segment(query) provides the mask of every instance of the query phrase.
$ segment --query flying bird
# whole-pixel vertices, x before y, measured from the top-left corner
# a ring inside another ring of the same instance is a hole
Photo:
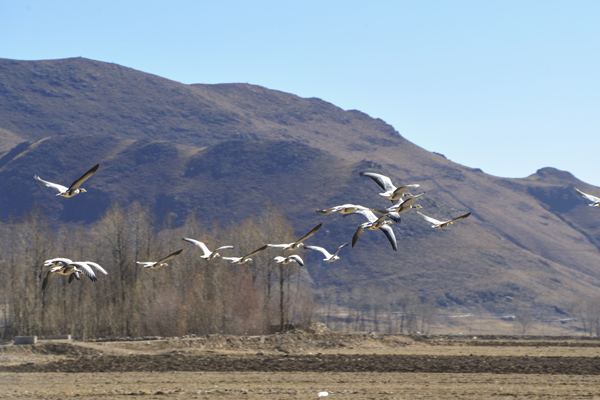
[[[368,221],[360,225],[357,230],[353,236],[352,243],[352,247],[354,247],[357,241],[365,229],[372,230],[381,230],[386,236],[391,244],[394,251],[397,251],[397,245],[395,235],[391,227],[389,226],[392,222],[386,219],[388,215],[383,215],[379,218],[371,211],[361,211],[363,210],[355,212],[367,217]]]
[[[322,226],[322,223],[320,223],[308,233],[296,241],[291,243],[283,244],[269,244],[266,246],[271,247],[282,248],[285,250],[294,250],[301,246],[304,246],[303,241],[309,238],[315,234]]]
[[[415,196],[407,197],[400,198],[397,203],[391,206],[384,209],[370,209],[375,213],[381,215],[386,215],[392,220],[397,223],[401,222],[400,214],[408,211],[412,209],[422,209],[422,206],[414,204],[412,204],[414,200],[422,196],[424,193]]]
[[[464,219],[470,216],[471,212],[468,213],[450,220],[441,221],[423,214],[422,213],[418,211],[417,213],[421,215],[427,222],[431,223],[432,228],[441,229],[445,228],[457,221]]]
[[[38,281],[40,280],[43,273],[43,268],[49,268],[48,272],[42,284],[42,291],[45,290],[50,280],[54,274],[69,276],[68,284],[69,283],[76,279],[80,280],[79,274],[82,273],[89,277],[94,283],[97,279],[93,267],[104,274],[108,274],[99,264],[89,261],[74,261],[64,258],[56,258],[54,259],[46,260],[42,267],[42,271],[38,276]]]
[[[583,192],[577,188],[575,186],[574,190],[584,198],[592,202],[588,205],[592,207],[600,207],[600,198]]]
[[[252,260],[251,256],[252,256],[264,250],[268,247],[270,246],[266,245],[265,245],[261,247],[246,255],[242,257],[220,257],[224,260],[227,260],[232,262],[232,264],[243,264]]]
[[[99,168],[99,164],[97,164],[79,178],[72,183],[70,187],[68,187],[41,179],[38,175],[34,175],[34,179],[35,179],[43,183],[46,187],[50,187],[56,189],[59,193],[56,195],[68,198],[72,197],[80,193],[84,193],[87,191],[85,189],[80,187],[80,185],[92,176]]]
[[[68,283],[70,283],[75,279],[80,280],[79,276],[80,270],[77,270],[75,266],[70,266],[72,260],[65,258],[56,258],[47,260],[42,264],[42,268],[40,272],[37,277],[38,285],[42,278],[45,267],[49,269],[42,283],[42,292],[46,289],[48,285],[50,280],[54,274],[64,275],[69,277]]]
[[[52,258],[54,259],[49,259],[44,261],[41,267],[40,273],[37,275],[38,284],[41,279],[45,268],[49,268],[51,269],[55,267],[63,267],[67,265],[72,263],[72,260],[67,258]]]
[[[398,214],[406,212],[412,209],[422,209],[422,206],[414,204],[412,204],[414,201],[424,195],[422,192],[421,194],[413,196],[408,197],[404,197],[398,200],[398,202],[389,207],[384,210],[371,210],[376,213],[381,214],[385,214],[396,213]]]
[[[278,256],[273,259],[279,264],[288,264],[292,262],[297,262],[300,266],[304,266],[304,263],[301,257],[297,255],[291,255],[286,257]]]
[[[325,248],[318,246],[304,246],[305,249],[313,250],[321,252],[325,257],[322,261],[334,262],[340,259],[339,255],[338,254],[342,248],[348,245],[350,243],[345,243],[341,245],[337,248],[337,249],[333,254],[329,253]]]
[[[219,250],[226,249],[232,249],[235,247],[230,245],[218,247],[217,249],[213,251],[209,250],[207,246],[202,242],[194,239],[188,238],[182,238],[182,240],[192,243],[198,247],[202,250],[204,254],[199,257],[207,260],[211,260],[217,257],[220,257]]]
[[[145,268],[156,269],[165,266],[169,266],[167,265],[169,264],[165,262],[179,255],[183,250],[184,249],[179,249],[181,250],[176,251],[169,255],[155,262],[141,262],[137,261],[136,263],[141,265],[141,266]]]
[[[359,210],[369,210],[369,208],[360,205],[348,204],[344,204],[342,205],[336,206],[325,209],[323,209],[315,210],[319,213],[324,214],[330,214],[334,212],[337,212],[341,214],[348,214],[353,213]]]
[[[382,193],[378,193],[382,196],[391,200],[396,200],[400,199],[404,196],[406,191],[412,188],[416,188],[420,186],[419,184],[404,185],[397,187],[394,185],[389,177],[381,174],[369,172],[361,172],[360,175],[365,176],[370,178],[381,187],[385,191]]]

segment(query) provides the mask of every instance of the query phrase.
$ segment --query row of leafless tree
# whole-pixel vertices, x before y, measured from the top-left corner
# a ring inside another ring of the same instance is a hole
[[[393,333],[427,331],[435,314],[435,305],[406,292],[393,298],[361,289],[341,294],[330,291],[314,292],[305,269],[296,264],[278,265],[273,258],[283,250],[269,249],[254,256],[251,263],[238,265],[219,259],[207,261],[199,257],[201,251],[181,238],[190,237],[203,241],[211,248],[232,244],[236,249],[222,251],[224,255],[243,255],[267,243],[293,242],[296,238],[293,226],[280,209],[269,205],[264,213],[224,227],[214,224],[207,227],[196,212],[191,212],[182,227],[156,226],[154,213],[147,207],[136,203],[126,208],[115,203],[98,222],[88,226],[65,224],[51,227],[40,211],[33,211],[20,218],[0,224],[0,328],[4,327],[3,336],[30,335],[73,334],[76,338],[162,336],[220,333],[243,334],[261,334],[293,325],[306,325],[317,315],[332,328],[343,330],[369,330]],[[57,257],[98,262],[108,271],[108,275],[99,274],[95,284],[85,277],[68,285],[66,277],[55,275],[43,294],[37,278],[44,260]],[[135,261],[153,261],[184,247],[181,255],[169,261],[169,266],[153,270],[140,267]]]
[[[319,307],[318,315],[329,328],[340,331],[373,331],[392,334],[403,333],[413,334],[418,333],[427,334],[436,318],[437,306],[434,300],[430,298],[422,298],[411,292],[401,291],[392,293],[380,292],[358,287],[347,293],[337,293],[334,288],[328,288],[316,294]]]
[[[204,334],[224,332],[238,334],[255,334],[267,332],[272,325],[305,324],[313,317],[315,306],[305,271],[296,264],[281,265],[272,260],[277,249],[270,249],[254,256],[251,263],[238,265],[219,259],[207,261],[199,257],[200,250],[180,239],[185,236],[204,241],[211,247],[226,244],[235,245],[230,255],[243,255],[266,243],[276,243],[295,240],[294,227],[276,207],[269,207],[264,214],[254,216],[223,229],[217,225],[206,227],[196,213],[191,212],[182,227],[157,227],[151,210],[139,204],[124,208],[115,203],[100,221],[89,226],[67,225],[52,227],[38,211],[30,212],[24,218],[0,224],[0,316],[0,326],[5,326],[5,336],[70,333],[80,338],[108,336],[120,337],[129,336]],[[108,271],[108,275],[99,275],[95,284],[85,277],[68,285],[66,277],[55,275],[44,294],[36,280],[43,261],[56,256],[97,262]],[[154,261],[179,248],[186,248],[181,255],[169,261],[169,266],[154,270],[141,268],[135,261]]]

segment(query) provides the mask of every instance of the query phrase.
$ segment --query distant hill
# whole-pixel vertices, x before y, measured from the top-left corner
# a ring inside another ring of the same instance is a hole
[[[518,302],[531,305],[537,319],[559,318],[577,297],[594,295],[600,287],[600,210],[590,208],[573,190],[574,186],[600,195],[600,190],[576,179],[570,173],[546,167],[523,179],[499,178],[454,162],[410,143],[388,124],[356,110],[347,111],[319,99],[298,96],[249,84],[185,85],[125,67],[82,58],[42,61],[0,60],[0,215],[3,220],[23,214],[37,203],[51,219],[84,224],[96,221],[114,200],[127,205],[136,200],[151,205],[161,218],[170,213],[180,222],[191,209],[200,210],[204,219],[224,223],[256,213],[267,201],[282,207],[300,235],[321,221],[325,227],[313,241],[331,248],[350,240],[363,216],[320,215],[314,210],[344,203],[355,203],[380,208],[389,205],[374,182],[358,175],[362,170],[387,174],[397,183],[419,183],[423,192],[423,213],[442,219],[471,211],[473,216],[444,230],[434,230],[414,211],[403,214],[403,222],[394,225],[400,250],[394,253],[380,232],[365,232],[355,248],[344,252],[344,260],[325,266],[315,254],[306,265],[316,286],[346,292],[358,287],[382,294],[408,289],[424,297],[434,297],[439,305],[451,310],[503,313],[513,313]],[[35,173],[50,181],[68,185],[97,162],[101,169],[84,185],[90,193],[67,200],[54,198],[55,193],[32,178]]]

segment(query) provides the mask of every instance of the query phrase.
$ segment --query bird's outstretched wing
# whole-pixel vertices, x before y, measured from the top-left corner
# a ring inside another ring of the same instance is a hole
[[[93,281],[95,282],[97,279],[94,269],[106,275],[109,274],[100,265],[94,262],[88,261],[76,261],[69,264],[71,266],[75,266],[76,271],[84,272],[83,273],[87,276]],[[75,276],[75,278],[71,278],[72,276],[78,274],[75,271],[70,277],[70,282],[74,279],[79,279],[79,277]]]
[[[210,256],[212,252],[210,251],[206,245],[202,242],[194,239],[188,238],[182,238],[182,240],[189,242],[195,245],[201,249],[203,252],[205,257],[206,256]]]
[[[334,252],[333,256],[337,256],[341,249],[349,244],[350,243],[343,243],[345,244],[340,245],[336,251]]]
[[[73,182],[69,188],[69,189],[74,190],[78,188],[84,182],[89,178],[98,170],[99,166],[99,164],[97,164],[89,170],[79,178]]]
[[[377,220],[378,218],[374,213],[372,210],[359,210],[355,211],[351,214],[360,214],[367,218],[367,219],[369,222],[373,222]]]
[[[434,225],[439,225],[443,223],[443,221],[438,220],[434,218],[428,216],[418,211],[416,212],[423,217],[426,221]]]
[[[165,262],[179,255],[183,250],[184,249],[179,249],[181,250],[176,251],[165,257],[157,261],[156,264],[160,264]]]
[[[288,258],[293,260],[297,262],[300,266],[304,266],[304,262],[302,258],[298,255],[290,255]]]
[[[295,244],[293,243],[289,243],[285,244],[267,244],[268,247],[281,248],[286,248],[291,246]]]
[[[268,245],[264,245],[243,257],[244,258],[250,257],[258,253],[263,251],[268,247],[269,247]]]
[[[94,282],[98,280],[94,271],[87,262],[81,261],[75,261],[70,264],[70,265],[74,266],[83,272],[88,278]],[[105,274],[107,272],[103,270]]]
[[[322,226],[322,223],[321,223],[316,226],[309,232],[305,235],[296,241],[296,243],[300,243],[314,235]]]
[[[59,192],[59,193],[63,193],[69,190],[67,189],[70,189],[65,186],[55,183],[51,182],[41,179],[38,175],[34,175],[34,179],[35,179],[41,182],[47,187],[53,188]]]
[[[321,252],[326,258],[331,258],[332,256],[325,248],[318,246],[304,246],[305,249],[313,250]],[[339,252],[339,249],[338,250]]]
[[[396,240],[395,235],[392,229],[389,225],[385,225],[380,228],[380,229],[385,235],[388,239],[394,251],[397,251],[397,244]]]
[[[360,225],[353,236],[352,241],[352,246],[353,248],[361,235],[364,229],[363,225]]]
[[[383,190],[388,191],[394,191],[396,188],[389,177],[381,174],[369,172],[361,172],[360,174],[361,176],[365,176],[370,178],[382,188]]]
[[[577,188],[574,188],[576,192],[582,196],[584,198],[593,203],[591,204],[589,205],[591,206],[596,206],[600,205],[600,198],[583,192]]]
[[[471,212],[469,212],[461,216],[455,218],[449,221],[451,223],[464,219],[470,216],[471,214]]]
[[[267,247],[271,246],[267,244],[268,245],[261,246],[261,247],[246,255],[240,258],[239,257],[239,262],[242,263],[246,262],[250,257],[258,253],[264,251]],[[232,260],[234,263],[238,258],[236,257],[223,257],[221,258],[228,260]]]

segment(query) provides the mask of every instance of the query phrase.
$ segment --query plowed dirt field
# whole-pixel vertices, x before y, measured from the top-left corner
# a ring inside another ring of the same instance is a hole
[[[305,332],[297,330],[281,334],[249,337],[213,335],[207,337],[159,338],[89,342],[40,341],[35,345],[3,345],[0,351],[0,398],[13,399],[129,399],[133,398],[152,399],[308,399],[320,397],[354,399],[600,399],[600,341],[587,338],[433,337],[415,337],[366,333]]]

